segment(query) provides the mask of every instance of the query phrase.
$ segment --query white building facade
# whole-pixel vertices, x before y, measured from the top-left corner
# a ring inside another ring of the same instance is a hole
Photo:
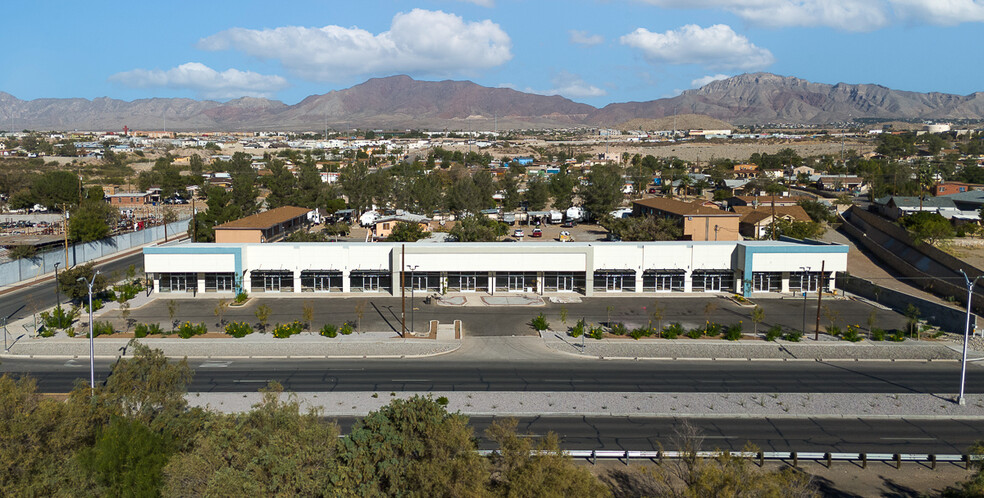
[[[492,243],[391,244],[387,243],[318,243],[218,244],[187,243],[144,248],[144,270],[152,278],[155,292],[183,295],[233,295],[242,289],[250,294],[301,295],[322,294],[326,296],[360,294],[399,295],[401,282],[410,290],[428,293],[479,293],[489,295],[516,293],[602,295],[638,295],[664,293],[736,293],[748,296],[762,292],[785,293],[817,292],[822,283],[824,290],[834,289],[834,273],[846,271],[848,247],[843,245],[789,240],[785,241],[668,242]]]

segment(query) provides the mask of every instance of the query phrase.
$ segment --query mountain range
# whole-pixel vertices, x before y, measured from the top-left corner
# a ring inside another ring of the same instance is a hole
[[[223,102],[177,98],[157,98],[126,101],[103,97],[90,100],[82,98],[21,100],[0,91],[0,129],[89,130],[119,130],[125,126],[137,130],[210,131],[293,130],[347,129],[352,128],[485,130],[518,128],[588,126],[615,127],[630,120],[654,119],[683,114],[705,115],[734,124],[794,123],[823,124],[862,118],[896,119],[984,119],[984,91],[966,95],[908,92],[867,84],[826,84],[767,73],[752,73],[715,81],[697,89],[684,91],[678,96],[643,102],[614,103],[598,108],[559,96],[547,96],[503,88],[484,87],[469,81],[419,81],[403,75],[372,79],[349,88],[311,96],[292,106],[276,100],[248,97]]]

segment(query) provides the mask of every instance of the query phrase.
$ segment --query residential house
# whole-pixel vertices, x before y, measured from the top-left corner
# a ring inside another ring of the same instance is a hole
[[[774,221],[783,220],[805,222],[813,221],[800,205],[793,206],[776,206],[773,212],[772,206],[755,208],[748,206],[737,206],[734,211],[740,215],[739,224],[739,231],[742,236],[758,239],[768,238],[768,229]]]
[[[799,201],[810,199],[808,196],[795,196],[783,194],[773,196],[768,195],[760,196],[735,196],[728,199],[727,202],[729,208],[733,209],[737,206],[745,206],[758,207],[767,206],[771,207],[773,203],[777,206],[791,206],[798,205]]]
[[[401,222],[410,223],[415,223],[425,232],[429,231],[429,224],[431,219],[425,216],[409,213],[402,213],[394,215],[386,216],[376,219],[372,226],[372,231],[375,238],[386,238],[390,235],[397,224]]]
[[[980,191],[984,190],[984,185],[959,182],[940,182],[934,188],[934,195],[939,196],[944,196],[973,191]]]
[[[858,194],[863,193],[868,190],[864,180],[856,176],[844,175],[820,175],[816,182],[816,187],[820,190],[839,192],[845,192],[849,191]]]
[[[956,205],[951,196],[933,197],[918,197],[886,196],[875,200],[873,204],[878,210],[881,215],[893,220],[897,220],[903,216],[921,212],[937,213],[949,219],[955,216],[959,217],[963,215]]]
[[[310,209],[301,207],[284,206],[219,225],[214,227],[216,243],[252,243],[275,242],[298,230],[306,228],[308,215]]]
[[[733,167],[734,176],[741,179],[754,178],[759,175],[759,169],[758,165],[752,164],[735,164]]]
[[[633,201],[633,216],[642,216],[651,215],[669,218],[677,222],[683,231],[683,240],[708,241],[742,240],[739,231],[739,214],[679,200],[659,197]]]

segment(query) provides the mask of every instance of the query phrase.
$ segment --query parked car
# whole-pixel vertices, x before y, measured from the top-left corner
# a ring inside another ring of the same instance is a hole
[[[532,231],[530,236],[533,237],[542,237],[542,230],[538,228],[534,228]]]
[[[617,235],[613,233],[609,232],[604,239],[605,241],[620,242],[621,238]]]
[[[568,220],[563,222],[560,226],[563,228],[572,228],[577,225],[575,224],[577,223],[572,220]]]
[[[524,233],[522,229],[515,229],[513,233],[513,237],[524,237],[525,234]]]

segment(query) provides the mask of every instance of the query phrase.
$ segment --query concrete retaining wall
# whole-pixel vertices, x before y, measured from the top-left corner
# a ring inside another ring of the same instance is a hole
[[[910,304],[919,310],[919,318],[925,320],[930,324],[950,332],[963,332],[965,328],[966,310],[953,306],[949,306],[930,301],[894,290],[882,287],[868,280],[838,272],[837,277],[837,288],[859,296],[887,307],[904,314]],[[977,316],[972,314],[971,326],[976,328]]]
[[[155,226],[139,231],[122,234],[98,241],[69,246],[68,261],[69,267],[88,262],[99,258],[164,239],[165,230],[164,226]],[[33,258],[16,260],[0,264],[0,287],[9,286],[19,282],[53,272],[55,263],[61,263],[60,268],[64,269],[65,261],[65,253],[64,249],[41,252]],[[169,239],[187,233],[189,222],[189,218],[167,225],[167,234]]]

